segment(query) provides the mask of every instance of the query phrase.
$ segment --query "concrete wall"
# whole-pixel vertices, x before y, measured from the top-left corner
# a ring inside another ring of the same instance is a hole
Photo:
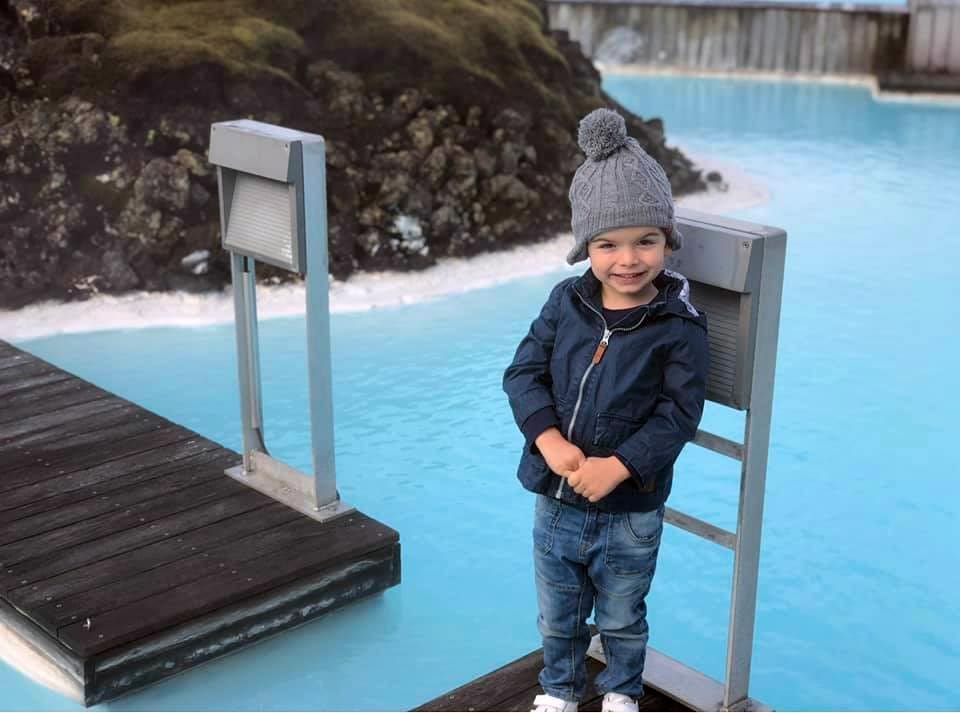
[[[695,0],[549,0],[550,28],[568,31],[572,39],[579,41],[585,53],[597,61],[681,69],[782,71],[816,74],[868,74],[902,69],[906,65],[909,18],[907,7],[829,3],[780,4],[742,0],[734,2],[699,2]],[[960,35],[954,34],[953,49],[960,47]],[[917,0],[924,2],[960,2],[960,0]],[[923,55],[917,44],[917,57]]]

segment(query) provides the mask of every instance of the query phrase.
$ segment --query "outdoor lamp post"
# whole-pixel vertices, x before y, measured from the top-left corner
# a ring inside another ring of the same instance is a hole
[[[328,292],[328,260],[324,138],[318,136],[248,119],[211,124],[209,161],[217,167],[222,243],[230,253],[236,329],[237,355],[243,437],[243,464],[225,471],[230,476],[318,520],[326,520],[355,510],[340,500],[336,485],[334,450]],[[270,456],[264,441],[256,302],[255,265],[258,260],[302,275],[305,279],[307,356],[313,473],[312,477]]]

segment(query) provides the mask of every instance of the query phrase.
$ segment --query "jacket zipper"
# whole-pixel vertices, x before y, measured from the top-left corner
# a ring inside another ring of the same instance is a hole
[[[646,318],[646,310],[637,324],[629,328],[621,328],[609,329],[603,314],[599,312],[583,298],[578,291],[574,289],[577,295],[586,306],[599,316],[603,324],[603,334],[601,340],[596,349],[593,358],[584,373],[579,384],[578,395],[567,431],[567,440],[571,442],[573,431],[581,404],[585,383],[594,366],[600,362],[604,355],[613,331],[631,331],[642,325]],[[554,497],[560,499],[566,481],[562,476]]]

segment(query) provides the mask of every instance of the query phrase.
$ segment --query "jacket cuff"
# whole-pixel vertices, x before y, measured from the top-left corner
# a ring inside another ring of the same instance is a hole
[[[555,409],[552,405],[540,409],[529,416],[521,425],[521,429],[531,453],[535,454],[539,454],[539,450],[535,444],[536,438],[546,430],[551,427],[560,427],[560,422],[556,413]]]
[[[613,454],[627,469],[630,473],[632,478],[634,478],[642,487],[647,485],[643,477],[636,468],[635,468],[627,457],[620,453],[615,451]]]

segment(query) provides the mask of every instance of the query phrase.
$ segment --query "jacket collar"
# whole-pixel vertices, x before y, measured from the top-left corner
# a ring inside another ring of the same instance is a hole
[[[664,268],[653,282],[660,293],[648,304],[636,307],[636,312],[625,318],[624,324],[618,324],[618,328],[634,326],[638,318],[651,319],[664,314],[672,314],[701,323],[704,318],[689,300],[690,288],[687,280],[683,275]],[[602,315],[601,284],[589,267],[582,275],[575,279],[573,286],[583,300],[589,304],[597,313]]]

